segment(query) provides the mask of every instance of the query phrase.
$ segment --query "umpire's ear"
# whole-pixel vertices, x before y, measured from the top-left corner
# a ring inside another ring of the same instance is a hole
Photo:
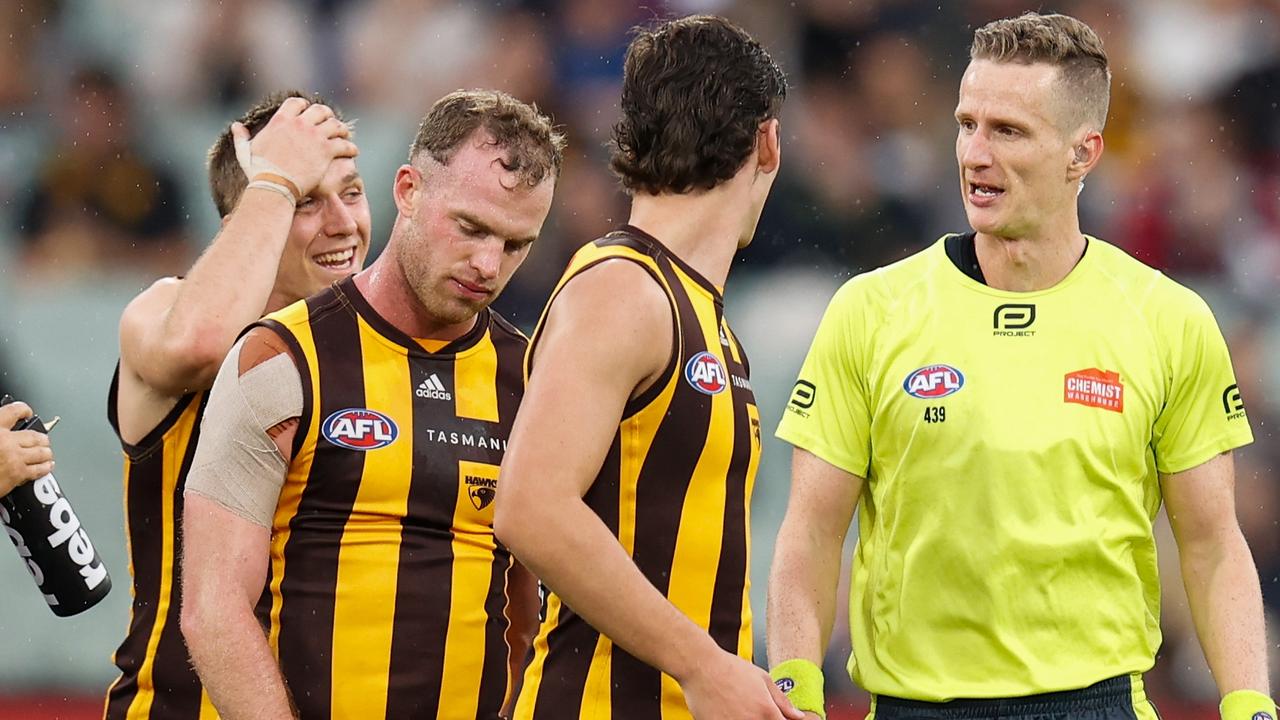
[[[1071,155],[1068,162],[1066,178],[1068,183],[1076,183],[1083,179],[1100,161],[1104,148],[1103,136],[1095,130],[1089,130],[1071,149]]]

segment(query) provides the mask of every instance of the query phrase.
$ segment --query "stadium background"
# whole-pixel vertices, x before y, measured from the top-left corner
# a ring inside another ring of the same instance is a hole
[[[65,420],[54,435],[59,477],[113,574],[116,589],[101,606],[77,618],[58,620],[43,605],[14,553],[0,548],[0,718],[94,717],[112,673],[110,654],[126,628],[129,597],[122,522],[120,456],[104,417],[106,392],[115,359],[117,318],[127,299],[160,274],[182,272],[216,232],[217,220],[203,180],[205,150],[227,121],[268,90],[285,87],[322,91],[357,122],[360,163],[374,211],[374,252],[382,246],[394,215],[388,187],[422,113],[437,96],[456,87],[495,86],[537,103],[567,129],[571,148],[547,230],[499,306],[528,329],[572,249],[625,219],[625,200],[606,171],[604,143],[616,113],[621,54],[631,25],[663,13],[719,12],[737,20],[768,45],[789,74],[793,89],[783,114],[784,166],[753,245],[739,256],[727,290],[729,316],[749,351],[764,424],[774,426],[823,305],[842,279],[916,251],[944,232],[965,229],[954,167],[952,110],[973,26],[1031,8],[1072,13],[1092,24],[1103,37],[1116,74],[1105,158],[1082,194],[1084,229],[1125,248],[1205,294],[1228,337],[1258,443],[1238,454],[1239,512],[1258,563],[1269,613],[1280,609],[1280,528],[1277,523],[1280,402],[1280,88],[1280,3],[1273,0],[1093,0],[1043,4],[997,0],[668,0],[515,0],[473,3],[438,0],[5,0],[0,6],[0,278],[0,387]],[[1166,717],[1214,717],[1215,692],[1195,641],[1166,528],[1163,532],[1166,641],[1148,686]],[[785,506],[789,452],[770,440],[754,502],[753,598],[762,639],[764,588],[774,535]],[[866,698],[843,677],[848,634],[840,617],[827,663],[833,717],[856,717]]]

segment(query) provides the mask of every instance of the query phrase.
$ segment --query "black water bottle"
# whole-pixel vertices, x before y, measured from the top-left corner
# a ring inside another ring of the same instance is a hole
[[[0,521],[53,612],[60,617],[75,615],[92,607],[108,594],[111,587],[110,575],[52,473],[32,482],[20,485],[0,500]],[[47,433],[49,429],[38,416],[33,415],[14,426],[13,431],[30,430]],[[13,401],[8,395],[0,399],[0,406]]]

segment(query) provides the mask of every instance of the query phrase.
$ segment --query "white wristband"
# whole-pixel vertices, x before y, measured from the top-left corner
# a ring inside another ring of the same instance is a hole
[[[280,194],[289,200],[291,204],[296,206],[299,200],[290,189],[281,184],[265,180],[252,180],[246,187],[246,189],[255,188],[267,189],[276,192]]]

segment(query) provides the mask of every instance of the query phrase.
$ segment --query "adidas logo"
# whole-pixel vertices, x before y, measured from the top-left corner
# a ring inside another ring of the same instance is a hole
[[[422,398],[447,401],[452,400],[452,396],[446,389],[437,374],[432,373],[428,378],[423,380],[416,390],[416,396]]]

